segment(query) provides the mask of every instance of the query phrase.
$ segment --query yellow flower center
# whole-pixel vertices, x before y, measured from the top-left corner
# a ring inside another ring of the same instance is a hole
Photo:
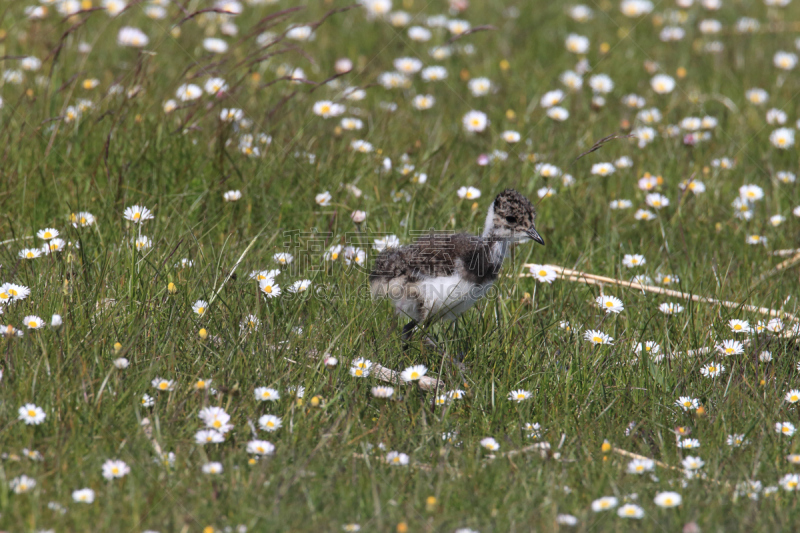
[[[729,347],[725,349],[726,354],[732,354],[734,351],[734,349]]]
[[[270,421],[265,424],[269,427],[274,427],[274,425],[275,425],[273,421]]]
[[[44,233],[43,237],[46,239],[48,239],[52,237],[52,236],[51,232],[48,231]]]
[[[159,388],[162,390],[164,390],[168,388],[168,384],[169,383],[161,381],[163,382],[159,383]]]
[[[199,314],[203,314],[205,309],[204,307],[198,307],[197,312]]]
[[[119,473],[119,471],[118,467],[114,466],[116,467],[112,467],[111,472],[115,475]]]
[[[743,327],[739,324],[737,324],[734,326],[734,330],[741,330],[742,328]]]
[[[606,304],[607,307],[613,307],[614,303],[611,301],[607,301]]]
[[[415,371],[411,373],[411,379],[415,379],[419,378],[419,374]]]
[[[220,421],[219,420],[215,420],[212,424],[213,427],[217,429],[219,429],[221,426],[222,425]]]
[[[355,376],[359,376],[358,377],[362,376],[363,373],[361,369],[356,369],[355,372]]]
[[[28,323],[28,325],[32,328],[36,328],[38,325],[39,324],[35,321],[33,320]]]
[[[34,253],[30,251],[29,250],[26,254],[26,258],[34,258]]]
[[[206,384],[206,382],[202,380],[201,380],[196,383],[196,387],[199,389],[201,389],[205,388]]]
[[[664,501],[665,504],[667,505],[671,505],[673,501],[672,498],[666,498]]]
[[[268,293],[268,294],[272,293],[272,287],[269,285],[268,285],[263,288],[263,292]]]
[[[480,125],[480,120],[476,118],[474,118],[473,120],[472,118],[471,124],[476,127]]]
[[[790,401],[793,402],[797,402],[799,399],[800,401],[800,397],[797,397],[799,396],[794,394],[790,396]]]
[[[37,413],[36,412],[35,410],[28,410],[28,416],[31,417],[35,417]]]
[[[337,260],[339,255],[338,253],[334,252],[333,252],[331,257],[332,257],[333,260]]]
[[[602,342],[602,338],[598,336],[593,336],[592,339],[592,341],[598,343]]]

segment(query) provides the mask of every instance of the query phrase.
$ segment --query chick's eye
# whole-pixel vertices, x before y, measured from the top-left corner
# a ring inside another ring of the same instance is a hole
[[[507,222],[511,224],[515,224],[517,221],[516,217],[514,216],[507,216],[506,219]]]

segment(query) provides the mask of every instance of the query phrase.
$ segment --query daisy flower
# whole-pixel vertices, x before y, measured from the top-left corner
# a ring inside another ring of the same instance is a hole
[[[290,264],[294,258],[292,254],[285,252],[280,252],[273,255],[273,260],[280,265],[283,266]]]
[[[241,191],[237,190],[231,190],[224,193],[223,197],[224,201],[229,202],[233,202],[237,201],[241,199],[242,195]]]
[[[700,406],[699,400],[686,396],[681,396],[677,401],[676,399],[676,404],[684,410],[684,411],[695,410]]]
[[[613,296],[605,295],[600,295],[596,299],[597,304],[608,314],[614,313],[617,314],[624,310],[623,302],[619,299]]]
[[[223,472],[223,467],[221,463],[217,462],[210,462],[202,465],[202,472],[205,474],[219,474]]]
[[[793,436],[796,431],[795,425],[790,422],[780,422],[775,424],[775,430],[776,432],[790,437]]]
[[[663,313],[669,315],[677,314],[683,312],[684,308],[681,304],[669,302],[670,303],[663,303],[659,305],[659,310]]]
[[[24,317],[23,322],[28,329],[34,330],[42,328],[44,325],[44,320],[37,316],[32,315]]]
[[[35,479],[31,478],[26,475],[22,475],[14,478],[10,481],[9,486],[16,494],[20,494],[28,492],[34,488],[37,484]]]
[[[646,264],[646,259],[643,255],[635,254],[625,254],[623,258],[623,265],[628,268],[632,268]]]
[[[149,43],[149,39],[146,34],[139,29],[134,27],[126,27],[128,26],[120,28],[117,38],[117,43],[121,46],[126,47],[143,48]]]
[[[302,280],[299,280],[293,283],[289,288],[289,292],[294,293],[303,293],[309,288],[311,284],[311,280],[306,279]]]
[[[281,428],[282,424],[281,420],[279,417],[272,415],[264,415],[258,419],[258,423],[260,428],[268,432],[272,432],[276,431]]]
[[[102,466],[102,475],[105,479],[110,480],[116,478],[121,478],[130,473],[130,468],[124,461],[113,459],[108,459]]]
[[[671,93],[674,89],[676,84],[674,78],[668,75],[664,74],[658,74],[651,79],[650,83],[652,90],[658,94],[667,94]]]
[[[252,440],[247,443],[246,452],[252,454],[262,456],[267,455],[271,455],[274,453],[275,447],[273,444],[267,441],[259,440]]]
[[[787,474],[779,479],[779,485],[786,491],[797,491],[800,486],[800,474]]]
[[[220,432],[216,430],[212,429],[204,429],[198,431],[195,435],[195,443],[202,445],[209,444],[218,444],[224,442],[225,436]]]
[[[38,258],[42,255],[42,251],[38,249],[34,248],[28,248],[19,250],[18,257],[29,260]]]
[[[281,294],[281,290],[279,286],[275,282],[273,278],[267,278],[259,281],[259,291],[263,294],[268,298],[275,298]]]
[[[254,392],[256,400],[261,401],[276,401],[280,399],[280,395],[278,391],[272,388],[264,387],[257,387]]]
[[[789,128],[778,128],[771,133],[769,138],[771,143],[774,146],[779,149],[787,149],[793,146],[795,142],[795,133],[793,129]]]
[[[735,333],[750,333],[751,329],[749,322],[736,319],[731,319],[728,324],[731,330]]]
[[[59,234],[58,230],[51,228],[48,228],[37,231],[37,237],[44,240],[49,240],[54,238],[58,236]]]
[[[587,330],[584,335],[584,339],[595,345],[609,344],[613,344],[613,338],[606,334],[598,330]]]
[[[661,492],[656,495],[654,499],[654,503],[660,507],[664,508],[668,508],[675,507],[681,504],[682,498],[680,494],[673,492]]]
[[[661,209],[668,206],[670,202],[669,198],[659,193],[651,193],[647,195],[645,200],[647,205],[655,209]]]
[[[593,501],[591,505],[591,509],[595,512],[599,512],[614,509],[618,504],[618,498],[611,496],[605,496],[607,497],[602,497]]]
[[[548,109],[546,113],[549,118],[555,121],[560,122],[566,121],[570,116],[568,110],[560,106],[555,106],[549,109]]]
[[[530,270],[533,276],[537,281],[546,283],[551,284],[558,276],[555,270],[548,266],[535,264],[530,266]]]
[[[614,173],[616,169],[612,163],[603,162],[594,164],[591,169],[591,174],[605,177],[610,175]]]
[[[94,500],[95,494],[93,490],[89,488],[85,488],[78,490],[72,492],[72,497],[75,502],[91,504]]]
[[[481,191],[473,186],[468,187],[462,186],[457,191],[458,198],[471,200],[479,198],[481,195]]]
[[[31,403],[28,403],[19,408],[18,413],[18,419],[22,421],[27,425],[39,425],[45,420],[46,415],[43,409]]]
[[[633,204],[632,201],[625,199],[621,199],[619,200],[612,200],[609,204],[609,208],[613,210],[622,209],[626,209],[631,208]]]
[[[151,385],[155,388],[160,391],[173,391],[175,387],[175,382],[172,380],[167,380],[159,377],[155,377],[151,382]]]
[[[463,127],[469,132],[480,132],[484,131],[490,122],[489,121],[485,113],[476,110],[472,110],[465,114],[462,119]]]
[[[799,400],[800,402],[800,390],[796,389],[793,389],[788,392],[787,392],[785,397],[785,401],[793,404],[798,402]]]
[[[655,462],[650,459],[645,458],[643,459],[634,459],[629,462],[626,469],[627,473],[632,474],[636,474],[640,475],[645,473],[654,471],[655,467]]]
[[[640,519],[644,517],[645,513],[643,509],[637,505],[628,503],[622,506],[617,510],[617,515],[620,517],[627,518]]]
[[[420,110],[426,110],[432,108],[434,105],[436,100],[433,95],[416,95],[412,101],[412,105],[415,109]]]
[[[324,192],[316,195],[315,198],[315,202],[319,205],[324,207],[329,206],[332,199],[332,196],[328,190]]]
[[[354,377],[367,377],[369,374],[373,363],[370,360],[362,358],[358,358],[352,361],[350,372]]]
[[[514,390],[509,393],[508,398],[510,401],[521,402],[530,398],[532,394],[526,390]]]
[[[388,464],[395,466],[404,466],[408,465],[409,461],[409,456],[404,453],[395,451],[391,451],[386,455],[385,459]]]
[[[199,316],[203,316],[207,310],[208,302],[204,300],[200,299],[194,303],[192,307],[192,311]]]
[[[427,367],[423,365],[414,365],[409,367],[402,371],[400,377],[405,382],[416,381],[426,374],[427,370]]]
[[[721,345],[717,345],[716,348],[719,353],[726,356],[737,355],[744,353],[744,346],[741,342],[734,340],[724,340]]]
[[[125,208],[123,215],[124,218],[136,224],[139,224],[154,218],[154,217],[150,210],[143,206],[136,205],[129,207]]]
[[[677,444],[678,447],[684,449],[692,449],[699,448],[701,445],[699,439],[681,439]]]
[[[731,434],[727,436],[726,442],[728,446],[735,447],[740,447],[748,443],[745,439],[745,434]]]
[[[710,378],[714,378],[722,374],[725,370],[725,366],[717,363],[708,363],[700,370],[701,374],[706,377]]]
[[[393,394],[394,390],[392,387],[384,386],[376,386],[371,389],[372,395],[377,398],[390,398]]]
[[[495,451],[499,450],[500,446],[498,442],[494,438],[490,437],[485,438],[481,439],[480,444],[482,447],[490,451]]]

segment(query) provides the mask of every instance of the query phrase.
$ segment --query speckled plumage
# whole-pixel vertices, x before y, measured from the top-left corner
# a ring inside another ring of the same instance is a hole
[[[488,210],[484,231],[481,237],[464,233],[453,234],[437,232],[424,236],[411,245],[385,250],[379,254],[369,280],[373,298],[387,297],[393,301],[396,311],[411,318],[413,324],[442,318],[452,320],[471,307],[482,297],[497,277],[511,245],[532,239],[544,244],[534,227],[535,209],[526,198],[513,189],[507,189],[498,195]]]

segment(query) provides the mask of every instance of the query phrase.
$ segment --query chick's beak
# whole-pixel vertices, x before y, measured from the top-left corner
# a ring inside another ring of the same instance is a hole
[[[526,233],[532,240],[542,245],[546,245],[543,239],[534,227],[531,227]]]

